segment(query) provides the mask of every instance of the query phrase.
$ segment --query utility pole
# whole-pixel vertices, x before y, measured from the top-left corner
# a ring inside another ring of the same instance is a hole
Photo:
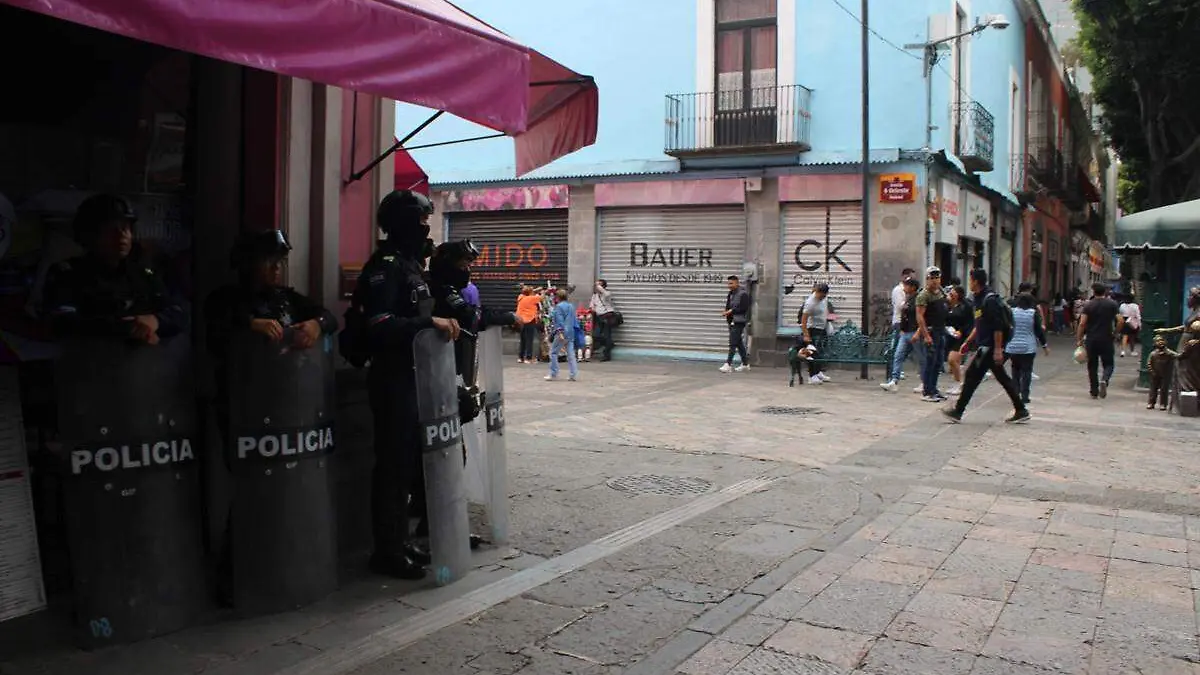
[[[871,220],[870,216],[873,193],[870,171],[870,144],[869,39],[869,0],[861,0],[861,80],[862,136],[861,174],[862,182],[862,234],[861,295],[861,330],[864,335],[870,334],[870,249]],[[869,378],[868,366],[864,363],[859,376],[863,379]]]

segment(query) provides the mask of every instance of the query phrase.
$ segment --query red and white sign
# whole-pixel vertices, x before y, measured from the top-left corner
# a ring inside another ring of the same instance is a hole
[[[916,174],[895,174],[880,176],[880,201],[884,203],[913,203],[916,198]]]

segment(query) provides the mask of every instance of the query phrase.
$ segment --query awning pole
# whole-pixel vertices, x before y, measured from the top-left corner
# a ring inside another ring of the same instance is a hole
[[[345,183],[347,185],[362,179],[375,167],[400,148],[408,141],[432,123],[444,113],[444,111],[437,111],[430,117],[403,138],[397,141],[388,149],[365,166],[362,170],[352,173]]]
[[[594,82],[594,78],[590,76],[579,76],[581,77],[557,80],[539,81],[531,82],[529,87],[554,86],[568,84],[588,84]]]
[[[488,135],[480,136],[457,140],[440,142],[410,146],[406,150],[413,150],[451,145],[456,144],[505,137],[506,133],[497,133]]]

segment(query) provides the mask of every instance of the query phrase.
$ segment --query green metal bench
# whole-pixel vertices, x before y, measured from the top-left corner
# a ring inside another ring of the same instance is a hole
[[[890,367],[894,350],[894,333],[890,330],[885,333],[875,335],[865,334],[852,322],[848,321],[834,332],[816,340],[817,353],[814,358],[817,362],[832,364],[877,366]],[[801,371],[805,361],[798,356],[798,345],[789,349],[788,358],[790,369],[789,386],[794,386],[797,376],[803,377]]]

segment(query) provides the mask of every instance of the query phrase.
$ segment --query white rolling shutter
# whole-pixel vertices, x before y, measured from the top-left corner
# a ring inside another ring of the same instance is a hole
[[[782,280],[785,285],[795,285],[795,290],[789,295],[783,295],[779,326],[798,328],[799,314],[814,285],[823,282],[830,285],[829,299],[837,319],[834,329],[839,328],[847,322],[852,322],[857,326],[861,325],[863,248],[861,204],[857,202],[789,204],[782,208]]]
[[[740,273],[745,254],[746,222],[742,206],[709,206],[699,207],[628,208],[601,210],[599,219],[600,277],[607,279],[617,309],[626,320],[614,335],[618,348],[624,347],[718,353],[728,349],[728,328],[722,315],[727,294],[727,276]]]
[[[25,615],[46,607],[26,451],[16,367],[0,367],[0,621]]]

